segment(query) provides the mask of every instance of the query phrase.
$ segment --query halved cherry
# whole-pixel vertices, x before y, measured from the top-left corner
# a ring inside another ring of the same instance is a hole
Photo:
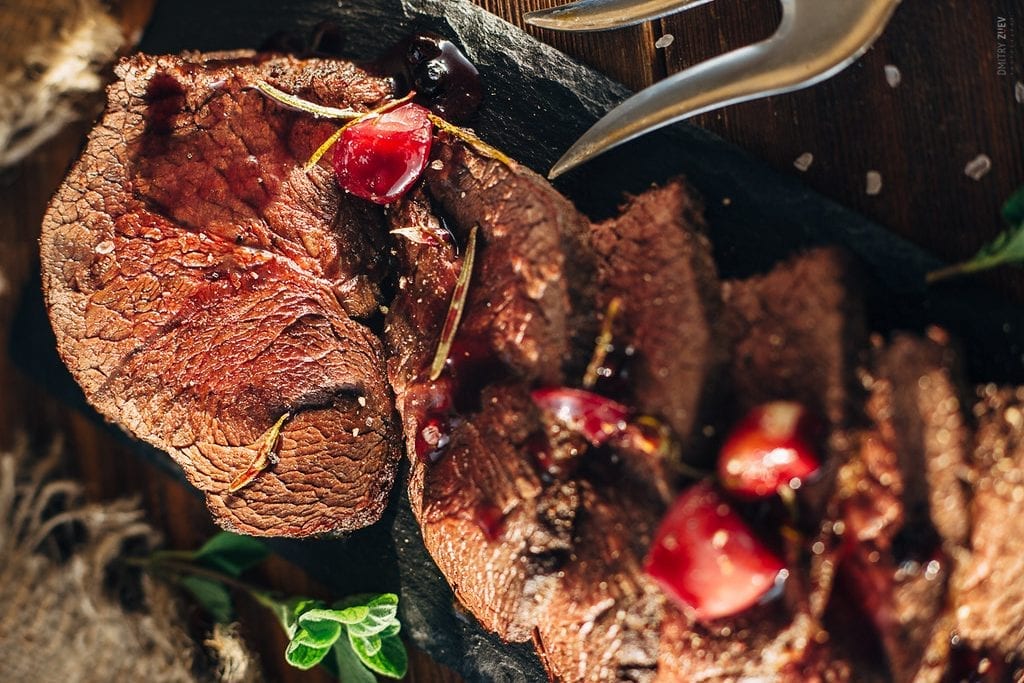
[[[372,114],[348,126],[335,146],[332,164],[340,186],[352,194],[379,204],[391,203],[408,191],[421,175],[428,161],[433,137],[433,128],[427,109],[414,103],[409,103],[378,114]]]
[[[546,387],[531,392],[532,398],[540,409],[550,414],[567,428],[581,435],[594,446],[599,446],[605,443],[612,437],[621,434],[626,428],[630,412],[627,407],[610,399],[588,391],[563,387]]]
[[[645,571],[673,598],[700,620],[707,621],[734,615],[751,607],[781,583],[787,576],[784,563],[758,540],[747,526],[710,483],[702,482],[693,486],[677,498],[660,524],[651,549],[645,562]]]
[[[732,430],[721,449],[718,464],[718,473],[723,487],[742,498],[753,499],[769,497],[784,487],[796,488],[806,479],[818,472],[820,465],[815,449],[815,441],[818,428],[817,422],[802,404],[786,401],[776,401],[756,407]]]

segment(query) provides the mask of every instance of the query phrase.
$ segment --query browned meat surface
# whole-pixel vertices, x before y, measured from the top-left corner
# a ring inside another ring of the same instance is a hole
[[[389,374],[396,393],[412,467],[409,484],[412,507],[422,525],[425,543],[462,602],[490,629],[511,640],[528,640],[554,581],[554,571],[567,559],[578,494],[571,483],[543,481],[529,449],[543,429],[528,393],[529,383],[563,383],[563,366],[572,364],[575,328],[594,329],[592,307],[578,307],[582,314],[574,314],[573,302],[592,291],[592,271],[587,252],[579,250],[588,222],[537,174],[476,155],[461,144],[440,139],[422,193],[408,197],[392,215],[392,230],[420,230],[419,238],[398,237],[399,289],[388,315],[385,336],[390,352]],[[429,370],[472,226],[480,230],[468,302],[444,374],[436,381],[429,381]],[[438,206],[445,224],[432,212]],[[435,448],[441,437],[448,447]]]
[[[43,225],[42,250],[46,295],[61,354],[94,407],[139,437],[169,452],[202,491],[220,524],[250,534],[301,535],[354,529],[375,521],[382,511],[398,458],[381,344],[368,329],[352,318],[377,308],[379,218],[340,194],[326,168],[306,175],[300,165],[334,127],[274,105],[249,87],[259,78],[312,99],[369,108],[389,94],[389,84],[344,63],[233,55],[132,58],[120,65],[104,119],[92,133],[87,149],[54,198]],[[292,414],[270,459],[278,461],[235,494],[227,488],[253,462],[263,434],[285,413]]]
[[[953,352],[944,333],[931,329],[931,339],[922,339],[908,335],[898,335],[885,347],[876,351],[868,412],[879,428],[883,438],[898,457],[903,479],[903,494],[908,526],[917,529],[933,526],[950,549],[963,546],[967,540],[970,524],[966,487],[968,455],[971,435],[963,414],[962,385]]]
[[[61,353],[95,407],[132,433],[172,453],[224,526],[252,534],[302,536],[357,528],[377,520],[394,477],[400,439],[392,418],[392,389],[410,462],[409,497],[428,549],[461,602],[488,628],[509,641],[533,641],[552,679],[562,681],[941,681],[958,676],[965,662],[987,661],[992,675],[1010,674],[1024,645],[1023,535],[1024,393],[985,387],[976,411],[977,436],[964,415],[956,364],[944,334],[899,335],[868,350],[855,270],[836,249],[813,249],[756,278],[719,284],[698,203],[680,180],[631,199],[618,218],[593,225],[536,173],[483,155],[440,133],[422,183],[386,213],[339,191],[329,170],[300,168],[335,125],[276,106],[250,87],[259,79],[325,105],[371,108],[390,95],[391,84],[343,62],[232,54],[131,59],[120,66],[108,111],[47,213],[42,241],[45,288]],[[730,503],[787,567],[785,589],[740,614],[702,623],[664,595],[642,567],[664,509],[680,482],[675,454],[706,465],[718,433],[758,403],[797,400],[825,419],[824,468],[788,508],[778,500]],[[612,302],[611,346],[593,390],[627,404],[622,425],[669,428],[673,448],[651,439],[589,439],[536,407],[531,390],[579,387]],[[440,377],[429,373],[472,233],[478,239],[464,314]],[[269,460],[247,485],[228,491],[261,453]],[[385,313],[383,343],[373,329],[379,310]],[[267,435],[283,416],[280,440]]]
[[[682,441],[684,450],[702,427],[701,413],[715,409],[712,399],[728,350],[718,329],[721,307],[721,289],[702,217],[702,207],[688,192],[683,182],[678,180],[632,199],[619,217],[593,226],[591,240],[598,258],[599,308],[606,310],[612,298],[618,297],[622,308],[616,320],[616,345],[631,352],[620,371],[628,373],[629,400],[640,411],[664,419]]]
[[[971,553],[954,577],[956,629],[968,648],[981,652],[989,652],[997,661],[1000,653],[1011,653],[1019,661],[1024,648],[1024,542],[1024,388],[1004,389],[986,386],[979,389],[980,397],[974,411],[978,424],[974,458],[973,499],[971,505],[972,526],[970,538]]]
[[[764,276],[724,283],[723,290],[728,328],[734,340],[732,367],[729,379],[735,399],[744,409],[767,400],[788,399],[799,401],[834,425],[843,425],[859,408],[859,395],[853,391],[857,357],[866,340],[862,306],[856,287],[851,285],[856,279],[847,258],[836,249],[815,249],[781,264]]]
[[[593,258],[586,246],[587,220],[541,177],[525,168],[510,168],[496,160],[484,158],[461,144],[441,146],[426,174],[426,189],[442,211],[453,220],[457,233],[465,237],[472,225],[479,225],[482,247],[460,335],[487,345],[494,358],[526,380],[559,385],[564,366],[573,362],[574,338],[589,350],[596,333],[593,305]]]

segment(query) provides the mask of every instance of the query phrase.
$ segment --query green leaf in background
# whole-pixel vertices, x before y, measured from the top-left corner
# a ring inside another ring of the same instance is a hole
[[[296,641],[291,641],[286,651],[285,656],[287,662],[294,667],[303,670],[308,670],[320,663],[327,655],[332,650],[331,646],[323,647],[315,647],[303,644]]]
[[[233,615],[233,608],[231,598],[228,590],[222,583],[206,578],[193,575],[186,575],[178,578],[178,583],[197,600],[204,610],[209,613],[216,622],[223,624],[230,623]]]
[[[333,657],[325,659],[322,663],[331,674],[344,683],[376,683],[376,677],[365,667],[351,647],[348,638],[340,638],[332,648]]]
[[[1002,214],[1006,222],[1010,225],[1019,225],[1024,223],[1024,187],[1021,187],[1007,200],[1002,209]]]
[[[265,544],[254,538],[226,532],[220,532],[212,538],[194,553],[194,561],[209,567],[216,569],[236,578],[248,569],[258,564],[268,557],[269,551]]]
[[[381,647],[374,655],[365,656],[353,645],[353,650],[366,667],[382,675],[393,678],[402,678],[406,674],[408,667],[408,658],[403,642],[396,636],[388,638],[381,639]]]
[[[926,279],[929,284],[952,277],[987,270],[1000,265],[1024,263],[1024,186],[1007,200],[1002,209],[1002,214],[1009,227],[992,241],[985,245],[969,260],[928,273]]]

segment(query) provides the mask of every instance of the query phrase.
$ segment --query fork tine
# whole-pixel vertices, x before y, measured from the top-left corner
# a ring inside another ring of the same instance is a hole
[[[549,29],[565,31],[600,31],[633,25],[705,4],[713,0],[577,0],[579,1],[543,10],[532,11],[523,15],[525,21],[532,25]]]
[[[782,22],[776,34],[767,40],[711,59],[665,79],[629,98],[601,119],[574,144],[552,168],[548,178],[554,178],[601,153],[650,131],[713,109],[766,96],[788,92],[815,84],[837,73],[856,60],[881,33],[900,0],[781,0],[784,10]]]

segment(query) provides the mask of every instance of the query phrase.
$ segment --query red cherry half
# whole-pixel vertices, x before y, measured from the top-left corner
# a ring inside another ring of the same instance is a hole
[[[560,387],[546,387],[531,392],[531,396],[538,407],[551,415],[569,429],[581,435],[594,446],[604,445],[611,437],[621,434],[626,428],[630,410],[623,405],[600,395],[583,390]]]
[[[742,498],[753,499],[769,497],[785,486],[796,488],[806,479],[818,472],[820,465],[814,446],[818,424],[802,405],[794,402],[778,401],[756,407],[732,430],[721,449],[718,464],[718,473],[723,487]]]
[[[751,607],[777,586],[786,576],[784,563],[755,537],[749,528],[709,483],[697,483],[677,498],[660,524],[645,564],[645,572],[656,581],[666,593],[703,622],[737,614]]]
[[[340,187],[357,196],[379,204],[391,203],[408,191],[421,175],[428,161],[433,137],[433,131],[428,109],[413,103],[408,103],[389,111],[370,115],[346,128],[335,147],[332,164]]]

